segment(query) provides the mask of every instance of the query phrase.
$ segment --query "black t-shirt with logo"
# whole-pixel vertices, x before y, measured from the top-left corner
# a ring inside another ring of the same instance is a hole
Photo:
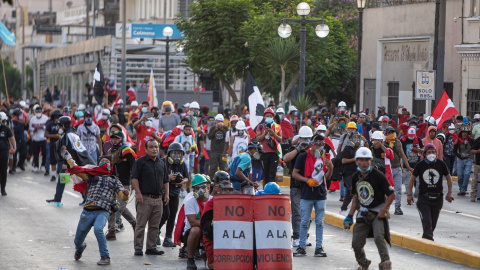
[[[437,161],[433,164],[429,164],[424,160],[420,161],[414,168],[413,175],[419,178],[419,194],[432,193],[443,193],[443,185],[442,176],[445,175],[445,176],[450,174],[447,166],[445,162],[437,159]]]
[[[10,141],[9,143],[9,138],[13,137],[13,134],[10,128],[5,125],[2,124],[0,127],[0,158],[8,158],[9,156],[9,151],[11,148]]]
[[[385,203],[386,197],[392,194],[394,190],[383,173],[376,169],[372,168],[370,173],[365,177],[363,179],[361,173],[357,171],[353,174],[352,183],[354,188],[352,190],[352,195],[357,195],[358,200],[360,204],[364,207],[371,209]]]

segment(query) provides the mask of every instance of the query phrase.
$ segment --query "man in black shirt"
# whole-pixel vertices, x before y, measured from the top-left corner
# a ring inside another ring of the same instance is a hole
[[[134,164],[132,171],[132,186],[135,191],[136,197],[136,209],[137,213],[136,220],[136,225],[134,241],[135,255],[143,255],[143,247],[145,228],[148,221],[149,228],[147,236],[146,250],[145,254],[150,255],[161,255],[165,252],[156,249],[156,238],[158,234],[158,227],[161,220],[163,209],[163,203],[168,204],[169,200],[169,179],[164,161],[158,158],[159,146],[158,142],[154,139],[150,139],[145,143],[146,155],[138,159]]]
[[[448,191],[445,198],[448,202],[452,203],[452,180],[447,166],[443,160],[437,160],[436,155],[436,147],[432,144],[426,144],[424,148],[424,159],[417,164],[412,174],[408,188],[408,193],[407,202],[410,206],[414,201],[412,194],[413,183],[418,176],[419,178],[419,195],[417,203],[417,208],[420,214],[423,230],[422,238],[428,239],[433,241],[433,232],[435,229],[439,215],[443,205],[443,183],[442,176],[445,175],[447,182]]]
[[[366,258],[364,247],[368,235],[372,232],[381,258],[380,269],[391,270],[391,264],[388,249],[384,240],[385,238],[389,242],[388,220],[386,218],[388,210],[395,197],[394,189],[390,184],[384,174],[377,169],[372,167],[372,162],[373,156],[371,150],[365,147],[361,147],[356,152],[355,159],[358,172],[354,173],[352,180],[352,188],[353,199],[349,214],[344,221],[345,228],[349,228],[353,223],[353,216],[358,207],[358,212],[356,220],[356,224],[353,229],[352,245],[359,268],[363,270],[367,269],[372,262]]]
[[[9,153],[16,153],[16,142],[12,132],[10,128],[6,124],[6,114],[4,118],[2,115],[0,126],[0,179],[1,195],[6,196],[7,194],[5,190],[7,179],[8,162],[9,158]]]
[[[347,213],[348,207],[352,199],[352,178],[353,174],[357,171],[357,167],[355,163],[355,154],[357,150],[362,144],[362,137],[359,133],[355,131],[350,136],[350,140],[346,144],[341,156],[342,156],[343,176],[343,182],[346,188],[347,188],[347,192],[342,204],[340,214],[346,217]]]

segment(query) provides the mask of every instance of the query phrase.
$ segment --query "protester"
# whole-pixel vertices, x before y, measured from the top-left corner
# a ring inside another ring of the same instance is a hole
[[[458,184],[460,192],[456,195],[461,196],[465,196],[467,191],[474,157],[474,153],[472,153],[473,146],[474,142],[470,136],[471,132],[468,126],[463,126],[458,132],[458,138],[456,143],[455,143],[453,151],[457,159]]]
[[[12,121],[14,137],[16,142],[17,147],[17,151],[14,153],[12,169],[10,171],[11,174],[15,174],[17,165],[22,171],[25,171],[25,161],[27,153],[27,142],[25,134],[25,122],[19,119],[22,113],[21,109],[18,108],[13,111],[12,116]],[[58,112],[60,115],[60,111],[55,111]],[[53,173],[56,170],[52,170]],[[47,131],[44,133],[47,134]],[[56,124],[53,125],[56,126]],[[48,125],[47,128],[48,131]]]
[[[278,151],[277,146],[282,140],[282,132],[280,126],[275,123],[274,120],[275,112],[271,108],[267,108],[263,114],[263,123],[259,124],[256,130],[256,139],[262,146],[264,151],[261,156],[263,164],[264,178],[263,184],[265,185],[270,182],[274,182],[275,180],[279,159]]]
[[[79,136],[81,141],[94,161],[97,162],[97,150],[100,151],[100,155],[102,155],[102,142],[100,136],[100,129],[93,121],[92,115],[89,111],[85,111],[85,119],[83,123],[77,127],[77,132]]]
[[[31,135],[32,140],[33,156],[33,166],[34,164],[33,172],[45,171],[46,161],[46,142],[45,131],[46,125],[48,118],[46,115],[42,114],[42,108],[38,105],[37,104],[34,110],[36,115],[30,119],[30,124],[29,128]],[[42,158],[40,165],[39,158],[40,154]],[[50,175],[47,172],[46,176]]]
[[[411,168],[415,168],[416,164],[420,162],[423,151],[424,146],[422,142],[416,135],[416,131],[414,127],[409,127],[407,134],[402,137],[401,140],[403,150],[407,158],[408,164]],[[408,184],[411,177],[411,171],[404,165],[403,172],[403,177],[402,181],[405,186],[405,190],[408,190]],[[415,183],[415,189],[414,198],[418,197],[419,187],[419,183],[417,180]]]
[[[211,148],[209,155],[210,158],[208,175],[213,178],[215,173],[218,169],[222,170],[226,170],[226,157],[224,161],[225,151],[224,153],[225,147],[225,139],[228,128],[223,125],[224,118],[222,114],[218,114],[215,117],[216,125],[210,129],[208,133],[208,138],[211,142],[210,146]]]
[[[6,196],[7,195],[6,191],[7,175],[9,155],[15,153],[17,149],[15,138],[13,134],[11,129],[6,124],[7,117],[5,113],[1,111],[0,115],[2,123],[0,126],[0,182],[1,196]]]
[[[232,162],[229,166],[227,170],[230,179],[232,183],[235,190],[240,190],[240,187],[243,182],[250,182],[249,175],[251,171],[252,165],[252,160],[259,160],[262,152],[261,147],[258,143],[249,143],[246,149],[241,150],[239,154],[234,158]],[[258,183],[252,182],[252,185],[256,187],[258,186]]]

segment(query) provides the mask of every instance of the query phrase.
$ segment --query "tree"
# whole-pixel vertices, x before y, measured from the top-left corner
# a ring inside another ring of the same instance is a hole
[[[235,74],[242,74],[244,70],[248,65],[248,50],[245,43],[245,38],[241,35],[239,30],[243,23],[249,19],[253,13],[255,8],[252,1],[248,0],[200,0],[190,6],[191,10],[191,18],[178,19],[176,22],[177,27],[184,33],[185,37],[182,43],[190,65],[191,69],[205,69],[213,73],[221,82],[226,87],[234,102],[238,101],[236,94],[227,81],[226,78]]]
[[[269,42],[268,47],[264,51],[264,57],[280,67],[281,73],[280,96],[279,100],[280,104],[284,104],[286,97],[289,93],[285,91],[285,79],[286,75],[285,68],[289,61],[298,58],[299,54],[299,44],[292,38],[283,39],[279,37]],[[275,100],[278,101],[278,99]]]
[[[4,59],[6,83],[9,95],[14,97],[16,99],[20,97],[21,95],[20,87],[21,85],[21,76],[19,71],[11,65],[9,61]],[[5,82],[3,72],[3,67],[0,63],[0,95],[4,96],[6,92],[5,89]]]

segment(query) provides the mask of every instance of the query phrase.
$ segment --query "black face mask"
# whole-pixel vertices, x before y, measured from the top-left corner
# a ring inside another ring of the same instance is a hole
[[[111,148],[112,152],[117,150],[123,145],[123,141],[120,141],[119,143],[115,145],[113,143]]]
[[[153,114],[153,115],[155,118],[159,116],[159,114],[160,113],[156,112],[154,113]]]

